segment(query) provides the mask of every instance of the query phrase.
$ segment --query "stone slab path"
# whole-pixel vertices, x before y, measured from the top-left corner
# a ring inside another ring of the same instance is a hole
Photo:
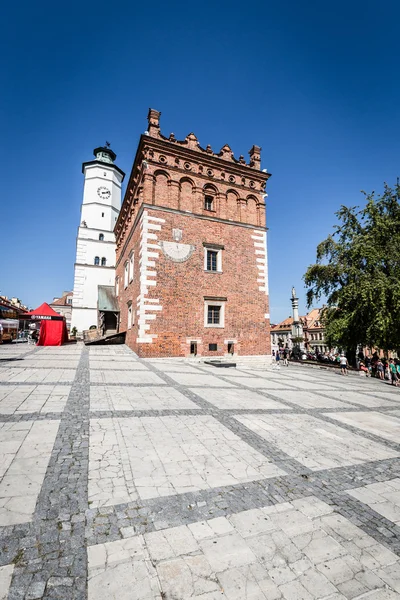
[[[79,344],[58,348],[39,348],[23,345],[0,345],[0,600],[71,599],[88,600],[346,600],[400,600],[400,390],[380,381],[341,376],[336,372],[292,366],[275,371],[269,366],[244,366],[222,371],[198,362],[187,363],[176,360],[140,360],[125,346],[87,348]]]

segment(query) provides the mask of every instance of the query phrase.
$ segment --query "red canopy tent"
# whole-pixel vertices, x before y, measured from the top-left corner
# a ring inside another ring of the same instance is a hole
[[[68,335],[65,318],[51,308],[47,303],[44,303],[34,310],[27,313],[21,318],[25,319],[36,320],[41,322],[39,338],[37,345],[42,346],[59,346],[68,341]]]

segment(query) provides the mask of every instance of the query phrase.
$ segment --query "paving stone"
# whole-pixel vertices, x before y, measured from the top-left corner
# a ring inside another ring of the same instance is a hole
[[[8,592],[9,599],[42,597],[86,600],[117,598],[185,600],[191,597],[206,600],[251,600],[293,598],[341,600],[360,596],[373,600],[400,600],[399,555],[400,446],[396,429],[400,404],[399,392],[375,380],[342,379],[335,373],[295,368],[277,371],[249,366],[225,373],[201,364],[167,360],[141,361],[125,346],[84,348],[79,344],[70,347],[33,349],[24,354],[25,365],[0,366],[0,472],[0,508],[9,520],[0,527],[0,595]]]

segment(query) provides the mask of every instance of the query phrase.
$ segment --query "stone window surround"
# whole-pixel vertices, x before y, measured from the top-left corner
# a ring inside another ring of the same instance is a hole
[[[134,275],[134,252],[132,251],[129,255],[129,270],[128,283],[130,283],[133,281]]]
[[[132,301],[128,301],[127,305],[128,309],[128,313],[127,328],[130,329],[132,328],[133,322],[133,314],[132,305]]]
[[[204,328],[225,328],[225,306],[227,299],[225,298],[220,298],[204,297]],[[221,306],[220,315],[220,322],[217,324],[212,323],[208,323],[208,310],[209,306]]]
[[[125,290],[128,286],[128,269],[129,269],[128,265],[128,261],[125,261],[124,266],[124,288]]]
[[[222,251],[224,248],[224,246],[217,244],[211,244],[203,242],[204,250],[204,271],[211,273],[222,273]],[[209,250],[217,252],[217,270],[211,270],[207,268],[207,258]]]

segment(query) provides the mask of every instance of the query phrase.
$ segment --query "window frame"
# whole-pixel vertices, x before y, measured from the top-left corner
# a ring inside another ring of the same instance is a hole
[[[104,241],[104,235],[105,234],[101,233],[99,235],[99,241]]]
[[[212,244],[204,245],[204,271],[211,273],[222,273],[222,253],[223,247],[217,245],[213,246]],[[208,269],[208,252],[216,252],[217,256],[217,260],[216,269]]]
[[[101,260],[101,266],[107,266],[107,261],[106,257],[102,257]]]
[[[215,212],[215,196],[206,193],[204,196],[204,202],[203,209],[209,212]],[[206,205],[210,202],[211,204],[211,208],[210,208]]]
[[[94,261],[94,265],[96,266],[100,266],[100,258],[99,256],[95,256]]]
[[[204,327],[209,328],[225,328],[225,308],[226,300],[216,300],[210,299],[204,301]],[[216,306],[220,307],[219,316],[219,323],[208,323],[208,311],[210,306]]]
[[[129,267],[129,265],[128,267],[129,262],[127,259],[124,264],[124,289],[126,289],[127,288],[129,283],[128,276],[129,270],[128,272]]]
[[[133,316],[132,301],[128,301],[127,305],[128,309],[127,318],[127,329],[131,329],[133,325]]]
[[[134,252],[132,251],[129,256],[129,262],[128,271],[129,269],[128,278],[128,285],[133,281],[134,277]]]

